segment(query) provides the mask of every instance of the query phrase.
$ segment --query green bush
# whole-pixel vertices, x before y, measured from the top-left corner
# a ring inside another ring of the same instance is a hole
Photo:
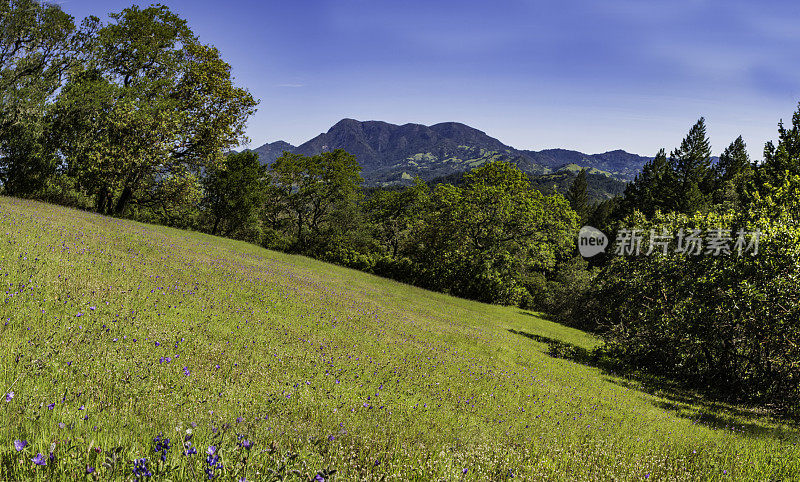
[[[680,229],[730,229],[734,234],[740,230],[761,232],[758,254],[753,256],[749,253],[714,256],[709,254],[694,256],[683,254],[615,257],[601,272],[583,298],[586,308],[579,313],[579,322],[585,326],[595,326],[605,339],[610,352],[628,366],[651,371],[727,397],[779,404],[785,409],[795,410],[800,399],[800,250],[799,207],[800,177],[793,177],[770,198],[757,200],[748,212],[689,216],[657,213],[650,222],[637,215],[626,219],[627,225],[649,233],[650,229],[675,233]]]

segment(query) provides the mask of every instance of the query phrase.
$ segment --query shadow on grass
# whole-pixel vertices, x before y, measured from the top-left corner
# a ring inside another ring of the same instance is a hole
[[[542,320],[559,324],[562,324],[550,317],[547,313],[541,312],[532,311],[518,310],[517,313],[519,314],[528,316]]]
[[[547,344],[549,348],[547,354],[555,358],[559,358],[571,360],[576,362],[593,366],[597,366],[597,354],[593,351],[568,343],[541,335],[510,329],[509,332],[526,337],[541,343]]]
[[[710,398],[697,392],[681,387],[677,383],[645,373],[627,370],[600,347],[590,350],[545,336],[512,329],[508,329],[511,333],[525,337],[548,346],[547,354],[552,357],[568,360],[600,369],[605,375],[604,380],[626,388],[649,394],[656,398],[650,402],[657,407],[673,412],[677,416],[690,420],[694,424],[702,425],[713,429],[730,431],[747,437],[768,438],[793,441],[800,441],[800,432],[785,425],[788,421],[777,418],[767,410],[733,404]]]

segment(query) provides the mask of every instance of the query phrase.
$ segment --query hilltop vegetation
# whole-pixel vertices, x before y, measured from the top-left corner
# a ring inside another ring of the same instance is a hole
[[[297,481],[315,477],[337,480],[502,480],[506,478],[606,480],[617,479],[692,480],[790,479],[800,471],[796,432],[738,408],[707,405],[690,394],[647,395],[628,382],[591,366],[552,356],[579,357],[599,346],[595,338],[518,309],[465,301],[304,258],[272,252],[248,244],[168,228],[134,223],[40,203],[0,198],[0,222],[6,239],[0,246],[5,293],[1,304],[2,372],[0,478],[48,480],[88,478],[131,480],[135,473],[176,480],[201,478],[207,468],[216,480],[269,480],[273,471]]]

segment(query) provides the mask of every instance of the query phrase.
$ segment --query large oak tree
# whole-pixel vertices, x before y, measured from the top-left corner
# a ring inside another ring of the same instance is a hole
[[[245,121],[255,110],[256,102],[248,91],[234,86],[230,66],[221,59],[217,49],[200,43],[185,22],[166,7],[158,5],[143,9],[134,6],[112,15],[112,22],[98,30],[87,61],[72,71],[68,82],[58,97],[54,111],[61,153],[68,166],[68,174],[75,177],[82,188],[95,197],[98,212],[122,215],[131,203],[146,202],[162,182],[174,182],[176,176],[198,176],[206,165],[221,160],[224,152],[238,144],[243,137]]]

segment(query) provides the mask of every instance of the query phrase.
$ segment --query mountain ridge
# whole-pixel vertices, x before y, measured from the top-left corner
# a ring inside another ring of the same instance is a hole
[[[428,126],[416,123],[394,124],[382,121],[361,121],[345,117],[328,130],[297,146],[281,141],[266,143],[254,149],[263,164],[270,164],[286,151],[304,155],[315,155],[336,149],[343,149],[355,156],[362,168],[362,173],[367,185],[407,184],[416,176],[429,180],[469,170],[486,162],[497,160],[514,163],[522,170],[532,175],[549,174],[571,164],[606,172],[612,177],[624,181],[631,181],[650,158],[617,149],[598,154],[588,154],[568,149],[520,150],[506,144],[478,129],[459,122],[443,122]]]

